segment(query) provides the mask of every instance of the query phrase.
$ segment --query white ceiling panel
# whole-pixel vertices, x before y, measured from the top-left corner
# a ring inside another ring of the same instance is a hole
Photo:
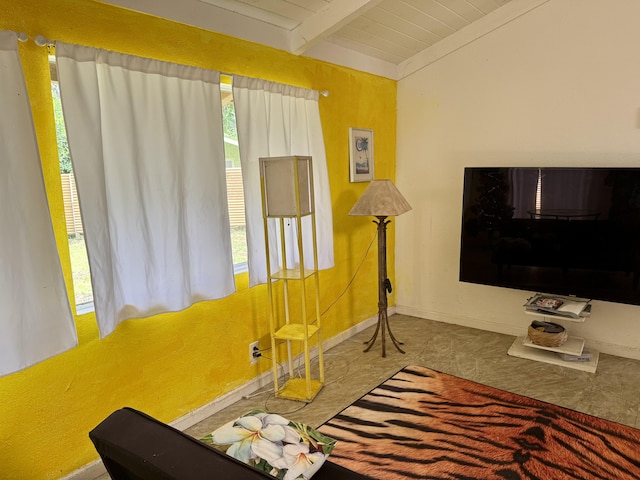
[[[310,52],[324,52],[318,58],[338,64],[363,69],[363,65],[372,65],[365,71],[397,79],[413,72],[437,58],[488,33],[550,0],[98,0],[108,3],[204,28],[299,54]],[[397,74],[389,75],[388,64],[396,66]],[[385,65],[377,72],[375,65]]]
[[[393,30],[414,39],[426,45],[422,48],[426,48],[431,45],[442,39],[445,35],[435,33],[430,29],[421,27],[419,24],[413,21],[408,21],[395,12],[387,11],[381,6],[369,10],[363,16],[372,20],[382,26]]]
[[[420,28],[432,33],[441,39],[456,32],[455,29],[447,25],[440,20],[416,9],[407,3],[402,1],[387,1],[380,5],[379,8],[383,14],[394,14],[401,19],[404,23],[413,24]]]
[[[474,6],[484,14],[490,13],[501,5],[493,0],[468,0],[468,2]]]
[[[466,26],[472,22],[464,18],[454,11],[451,4],[454,4],[453,0],[441,3],[435,0],[397,0],[398,3],[406,3],[413,7],[415,10],[433,18],[453,29],[458,30]],[[394,2],[394,0],[387,0],[387,2]]]
[[[478,20],[485,15],[484,13],[473,5],[473,3],[467,0],[451,0],[449,4],[449,8],[457,15],[458,15],[467,21],[472,22]]]
[[[410,56],[430,45],[421,40],[405,33],[401,30],[397,30],[386,25],[363,16],[350,23],[348,27],[383,39],[393,45],[397,45],[406,49],[408,55]]]

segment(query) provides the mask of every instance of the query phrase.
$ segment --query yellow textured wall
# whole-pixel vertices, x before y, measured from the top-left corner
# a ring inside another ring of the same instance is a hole
[[[246,358],[247,344],[257,338],[267,347],[268,324],[266,287],[248,288],[246,274],[236,277],[237,293],[222,300],[198,303],[185,311],[125,322],[108,338],[100,340],[93,313],[76,317],[80,345],[68,352],[0,380],[0,479],[55,479],[63,476],[98,458],[86,433],[116,408],[129,405],[169,422],[244,384],[270,367],[266,360],[251,368]],[[348,127],[371,128],[375,131],[376,178],[393,178],[395,172],[396,82],[198,29],[88,0],[0,0],[0,29],[26,32],[31,39],[19,47],[32,107],[54,227],[67,284],[71,290],[71,272],[67,244],[49,82],[47,49],[35,46],[33,39],[38,33],[46,38],[266,79],[331,92],[329,97],[320,99],[333,206],[335,242],[335,267],[321,273],[321,306],[323,310],[336,299],[351,278],[376,230],[370,219],[346,215],[367,184],[349,184],[348,149]],[[325,340],[377,313],[377,251],[374,247],[352,287],[323,318]],[[393,279],[393,223],[389,235],[390,275]]]

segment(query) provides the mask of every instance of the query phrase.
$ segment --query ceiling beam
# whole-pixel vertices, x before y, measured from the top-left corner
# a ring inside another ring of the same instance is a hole
[[[304,52],[304,56],[353,69],[394,80],[398,80],[397,75],[397,66],[393,63],[364,54],[329,41],[324,41],[317,44]],[[328,86],[325,88],[329,89],[332,87]]]
[[[383,0],[334,0],[324,8],[308,18],[295,28],[291,30],[291,44],[290,51],[295,54],[300,55],[317,43],[341,28],[355,18],[382,1]]]

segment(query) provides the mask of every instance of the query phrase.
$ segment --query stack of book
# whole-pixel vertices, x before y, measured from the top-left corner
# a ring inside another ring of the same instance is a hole
[[[591,307],[590,300],[572,297],[557,296],[539,293],[528,299],[524,306],[525,310],[540,313],[546,315],[572,318],[577,319],[584,317],[589,316]]]

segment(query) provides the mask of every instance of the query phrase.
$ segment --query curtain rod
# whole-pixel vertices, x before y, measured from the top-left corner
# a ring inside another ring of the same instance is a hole
[[[326,89],[324,90],[318,90],[308,87],[297,87],[309,90],[314,90],[318,91],[319,94],[324,97],[329,97],[330,93],[330,91]],[[235,76],[245,76],[247,75],[236,74],[220,71],[220,76],[230,77],[231,79]],[[259,79],[262,80],[267,81],[273,83],[289,86],[292,86],[290,85],[275,81],[263,79]],[[247,77],[250,78],[258,78],[256,77]]]
[[[54,42],[49,40],[43,36],[41,35],[37,35],[34,39],[34,41],[36,45],[41,47],[45,46],[54,45]],[[24,42],[28,41],[29,37],[25,32],[18,32],[17,37],[19,41]]]
[[[34,38],[34,42],[40,47],[54,45],[54,42],[51,41],[47,39],[43,36],[42,35],[38,35]]]
[[[54,43],[41,35],[37,35],[34,39],[34,41],[37,45],[41,47],[54,45]],[[29,38],[27,34],[20,32],[18,35],[18,39],[23,42],[26,42]],[[329,90],[323,90],[318,93],[325,98],[329,96]],[[220,72],[221,74],[226,75],[233,77],[233,74],[223,73],[225,72]]]

